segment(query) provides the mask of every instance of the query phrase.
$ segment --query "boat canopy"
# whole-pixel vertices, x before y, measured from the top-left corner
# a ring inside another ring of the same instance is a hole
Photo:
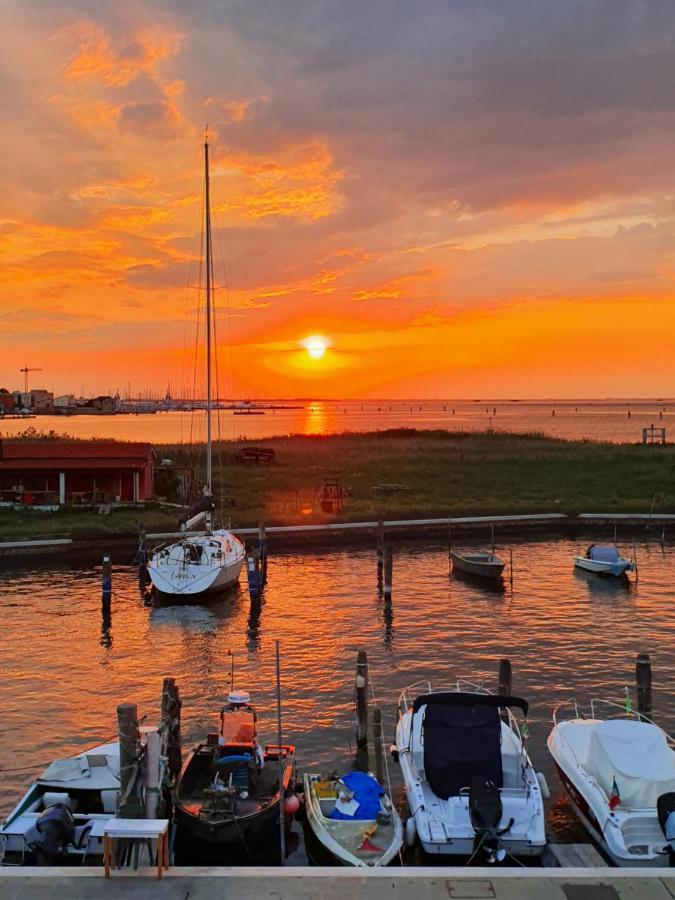
[[[608,720],[600,723],[594,728],[590,738],[586,769],[596,780],[608,796],[612,793],[614,781],[618,789],[621,807],[638,809],[655,808],[659,796],[675,790],[675,752],[669,748],[664,732],[653,724],[631,720]]]
[[[500,789],[503,784],[503,778],[501,754],[501,722],[498,708],[494,705],[453,705],[431,704],[426,709],[424,720],[424,769],[427,780],[434,794],[444,800],[459,795],[463,788],[469,788],[474,777],[480,775],[490,780]]]
[[[618,561],[620,557],[617,548],[613,546],[604,546],[592,545],[588,551],[588,556],[591,560],[599,562],[614,563]]]
[[[418,696],[413,705],[413,713],[417,712],[422,706],[445,706],[468,707],[475,706],[499,708],[512,707],[520,708],[526,716],[529,708],[527,701],[519,697],[456,691],[440,691]]]

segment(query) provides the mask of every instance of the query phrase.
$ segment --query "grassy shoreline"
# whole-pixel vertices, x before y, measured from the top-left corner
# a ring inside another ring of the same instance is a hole
[[[220,443],[215,452],[214,477],[216,494],[234,500],[223,511],[235,527],[255,526],[260,520],[277,524],[297,524],[401,518],[553,512],[675,512],[675,445],[648,447],[587,441],[566,441],[539,435],[434,431],[403,430],[318,436],[297,435],[267,439],[257,443],[275,450],[276,462],[268,466],[245,465],[234,461],[238,449],[253,442],[233,441]],[[143,509],[119,509],[107,516],[71,507],[52,513],[0,509],[0,541],[50,535],[135,534],[141,521],[149,532],[175,529],[179,511],[149,504]],[[342,515],[325,516],[318,507],[318,489],[326,478],[337,478],[348,491]],[[203,459],[203,449],[174,445],[156,445],[158,460],[170,458],[175,466],[187,466],[191,458]],[[374,487],[394,483],[407,488],[397,493],[377,493]]]

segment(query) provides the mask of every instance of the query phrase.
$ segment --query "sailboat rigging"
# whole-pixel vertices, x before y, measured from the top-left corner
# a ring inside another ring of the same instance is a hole
[[[204,173],[205,205],[204,220],[206,331],[206,410],[207,426],[206,473],[202,500],[191,511],[183,526],[184,530],[191,530],[203,523],[205,531],[157,549],[148,563],[147,570],[154,587],[162,593],[174,595],[197,595],[224,589],[238,581],[245,557],[244,547],[231,531],[224,529],[213,530],[213,482],[212,413],[213,407],[212,384],[212,365],[214,326],[213,283],[213,248],[212,241],[208,133],[204,143]]]

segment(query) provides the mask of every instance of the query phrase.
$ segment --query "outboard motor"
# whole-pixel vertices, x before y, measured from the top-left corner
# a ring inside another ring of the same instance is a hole
[[[670,792],[660,796],[657,800],[657,813],[659,824],[666,839],[669,852],[669,865],[675,868],[675,792]]]
[[[31,864],[41,866],[53,866],[63,862],[67,856],[67,845],[73,843],[75,836],[75,825],[73,816],[69,808],[64,804],[55,804],[44,810],[37,819],[35,825],[27,832],[26,837],[28,846],[31,851]]]
[[[470,820],[475,833],[474,854],[483,846],[489,863],[500,862],[506,857],[506,851],[499,847],[499,837],[508,831],[515,822],[512,818],[507,826],[501,829],[499,827],[503,812],[503,808],[499,789],[492,780],[485,776],[481,775],[473,778],[469,793],[469,810]]]

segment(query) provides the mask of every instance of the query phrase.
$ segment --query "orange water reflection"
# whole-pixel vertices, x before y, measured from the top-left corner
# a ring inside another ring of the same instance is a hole
[[[274,639],[281,639],[285,737],[298,746],[300,768],[348,766],[353,724],[353,682],[356,651],[363,646],[368,650],[374,691],[384,715],[386,740],[393,734],[396,697],[401,687],[426,676],[437,684],[485,673],[494,685],[499,658],[507,654],[513,661],[515,691],[531,700],[531,752],[551,783],[555,799],[561,793],[545,744],[553,704],[569,697],[623,696],[624,686],[632,682],[635,652],[650,651],[655,664],[654,709],[657,720],[672,731],[675,725],[675,698],[666,677],[675,662],[675,608],[671,601],[675,551],[654,546],[640,550],[640,583],[626,587],[615,581],[577,577],[570,562],[577,548],[571,541],[535,541],[514,545],[515,585],[500,595],[448,574],[447,547],[395,546],[393,602],[386,603],[377,589],[375,549],[361,548],[299,554],[273,554],[263,603],[253,609],[243,586],[205,606],[144,606],[133,567],[115,565],[110,622],[102,621],[99,574],[94,566],[77,568],[50,562],[51,568],[4,570],[0,600],[2,679],[0,683],[0,770],[45,762],[115,733],[115,705],[132,700],[153,720],[157,716],[162,676],[176,676],[183,699],[185,733],[192,737],[207,730],[229,685],[229,649],[235,653],[235,684],[251,690],[260,708],[262,737],[274,733]],[[6,810],[30,780],[32,772],[4,772],[0,786],[0,809]]]

